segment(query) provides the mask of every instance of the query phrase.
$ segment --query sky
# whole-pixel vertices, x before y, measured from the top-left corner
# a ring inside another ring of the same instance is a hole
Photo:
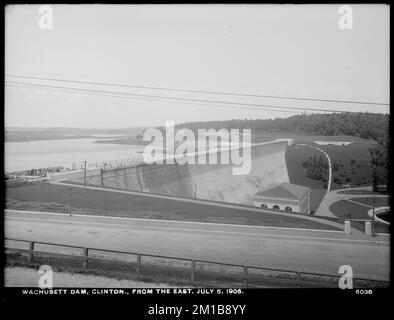
[[[53,28],[44,30],[39,28],[39,5],[7,5],[5,13],[5,65],[6,81],[62,86],[198,99],[253,103],[259,104],[354,111],[389,112],[389,106],[366,105],[228,96],[196,93],[184,93],[43,81],[15,78],[8,75],[19,75],[84,81],[238,93],[389,103],[389,7],[385,5],[352,5],[353,29],[339,29],[339,5],[327,5],[53,5]],[[125,99],[88,93],[76,93],[69,90],[31,87],[24,85],[5,83],[5,126],[52,127],[126,127],[163,125],[166,121],[180,122],[234,119],[261,119],[290,116],[295,113],[222,107],[212,104],[195,104],[144,98]]]

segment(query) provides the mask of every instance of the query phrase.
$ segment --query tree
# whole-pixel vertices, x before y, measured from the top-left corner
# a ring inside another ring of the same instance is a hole
[[[376,190],[376,186],[380,184],[387,184],[388,157],[388,153],[386,145],[380,145],[380,143],[377,147],[368,149],[370,154],[370,160],[369,162],[371,166],[372,170],[372,186],[374,191]]]

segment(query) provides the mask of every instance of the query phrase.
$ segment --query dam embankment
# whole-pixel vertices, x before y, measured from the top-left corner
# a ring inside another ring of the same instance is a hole
[[[87,184],[106,187],[182,197],[237,203],[248,203],[256,192],[272,184],[280,182],[289,182],[289,178],[285,159],[286,141],[273,141],[253,145],[249,147],[251,156],[251,165],[249,173],[244,175],[233,175],[233,169],[241,166],[233,164],[214,164],[193,164],[189,163],[183,164],[146,164],[142,163],[123,167],[87,170],[86,175]],[[61,177],[53,175],[50,179],[67,181],[80,184],[84,182],[84,173],[82,170],[63,174]]]

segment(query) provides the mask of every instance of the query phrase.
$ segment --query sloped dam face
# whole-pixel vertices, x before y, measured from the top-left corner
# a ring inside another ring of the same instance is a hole
[[[241,165],[227,164],[139,164],[134,166],[106,169],[101,173],[97,170],[89,172],[87,181],[88,185],[92,185],[159,194],[190,198],[237,203],[248,203],[257,191],[272,184],[282,182],[289,182],[288,173],[285,160],[286,141],[275,141],[251,146],[251,168],[249,173],[245,175],[233,175],[233,168],[239,168]],[[74,177],[68,181],[83,183],[83,177]]]

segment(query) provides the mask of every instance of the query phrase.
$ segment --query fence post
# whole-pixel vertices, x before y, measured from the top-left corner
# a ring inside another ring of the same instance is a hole
[[[88,260],[88,248],[83,248],[83,253],[85,258],[83,262],[83,267],[86,268],[87,268]]]
[[[344,225],[344,229],[346,235],[347,233],[347,235],[351,234],[351,222],[349,220],[345,220]]]
[[[371,222],[367,221],[366,223],[365,221],[365,233],[367,236],[371,236],[372,234],[372,226]]]
[[[34,242],[29,242],[29,249],[31,252],[29,253],[28,258],[28,262],[32,262],[33,260],[33,253],[32,251],[34,251]]]
[[[191,281],[194,282],[195,280],[195,273],[196,265],[195,260],[191,260],[191,270],[192,268],[191,275]]]
[[[248,277],[247,266],[245,266],[243,267],[244,283],[244,287],[247,288],[248,284]]]
[[[136,274],[136,278],[137,280],[140,275],[141,269],[141,255],[139,254],[137,254],[137,265]]]

